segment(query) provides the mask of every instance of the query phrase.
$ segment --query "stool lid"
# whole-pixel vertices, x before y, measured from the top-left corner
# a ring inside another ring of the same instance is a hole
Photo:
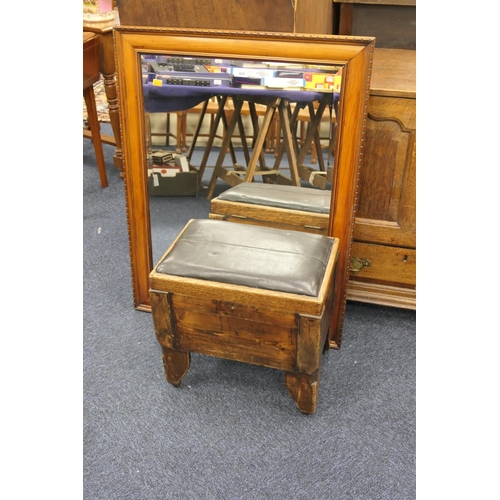
[[[317,297],[320,289],[335,239],[326,236],[296,231],[257,226],[212,219],[201,219],[190,221],[176,242],[156,268],[156,273],[194,278],[212,281]]]

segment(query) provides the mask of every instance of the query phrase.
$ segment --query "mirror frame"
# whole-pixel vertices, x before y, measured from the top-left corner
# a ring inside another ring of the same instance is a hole
[[[129,238],[134,308],[151,312],[149,297],[149,274],[153,267],[148,188],[144,165],[146,160],[145,130],[140,53],[153,53],[229,59],[236,58],[273,60],[282,62],[344,65],[337,127],[332,185],[332,198],[328,234],[340,239],[337,282],[335,288],[335,308],[330,338],[331,347],[340,347],[345,311],[352,236],[354,228],[358,178],[361,165],[368,104],[371,71],[375,38],[345,36],[167,28],[121,27],[114,28],[121,138],[123,151],[125,192]]]

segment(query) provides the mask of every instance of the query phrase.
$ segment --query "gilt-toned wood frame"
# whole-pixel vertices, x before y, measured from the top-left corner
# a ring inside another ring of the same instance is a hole
[[[295,63],[328,64],[343,64],[341,99],[339,105],[338,127],[334,154],[335,162],[332,186],[332,207],[329,223],[329,234],[340,239],[338,285],[335,294],[335,309],[330,339],[332,347],[340,347],[345,311],[351,245],[357,196],[357,182],[362,160],[364,131],[367,114],[371,69],[375,39],[370,37],[343,37],[331,35],[320,35],[165,28],[117,27],[114,31],[120,111],[121,136],[123,149],[125,191],[129,234],[134,307],[139,310],[150,311],[148,276],[153,268],[148,189],[145,166],[146,152],[140,54],[147,53],[188,55],[198,57],[259,59]]]

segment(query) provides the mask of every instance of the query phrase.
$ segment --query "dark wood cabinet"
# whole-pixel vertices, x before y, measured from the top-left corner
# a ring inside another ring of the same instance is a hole
[[[292,2],[288,0],[246,0],[242,2],[237,2],[225,0],[198,0],[194,2],[183,0],[117,0],[121,26],[176,27],[233,30],[329,34],[333,34],[333,0],[296,0]]]
[[[416,309],[416,67],[416,52],[411,50],[391,49],[375,49],[366,130],[363,164],[360,175],[358,190],[358,201],[351,256],[351,269],[348,290],[348,299],[413,309]]]
[[[376,47],[385,48],[416,49],[416,0],[333,0],[334,8],[334,33],[342,35],[371,36],[376,37]]]

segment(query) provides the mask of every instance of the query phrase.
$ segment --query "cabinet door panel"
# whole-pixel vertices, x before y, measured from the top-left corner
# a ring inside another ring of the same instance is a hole
[[[415,121],[416,103],[415,99],[370,96],[364,152],[364,158],[360,176],[358,205],[354,235],[354,240],[412,248],[416,248],[416,225],[415,220],[416,198],[416,138]]]

